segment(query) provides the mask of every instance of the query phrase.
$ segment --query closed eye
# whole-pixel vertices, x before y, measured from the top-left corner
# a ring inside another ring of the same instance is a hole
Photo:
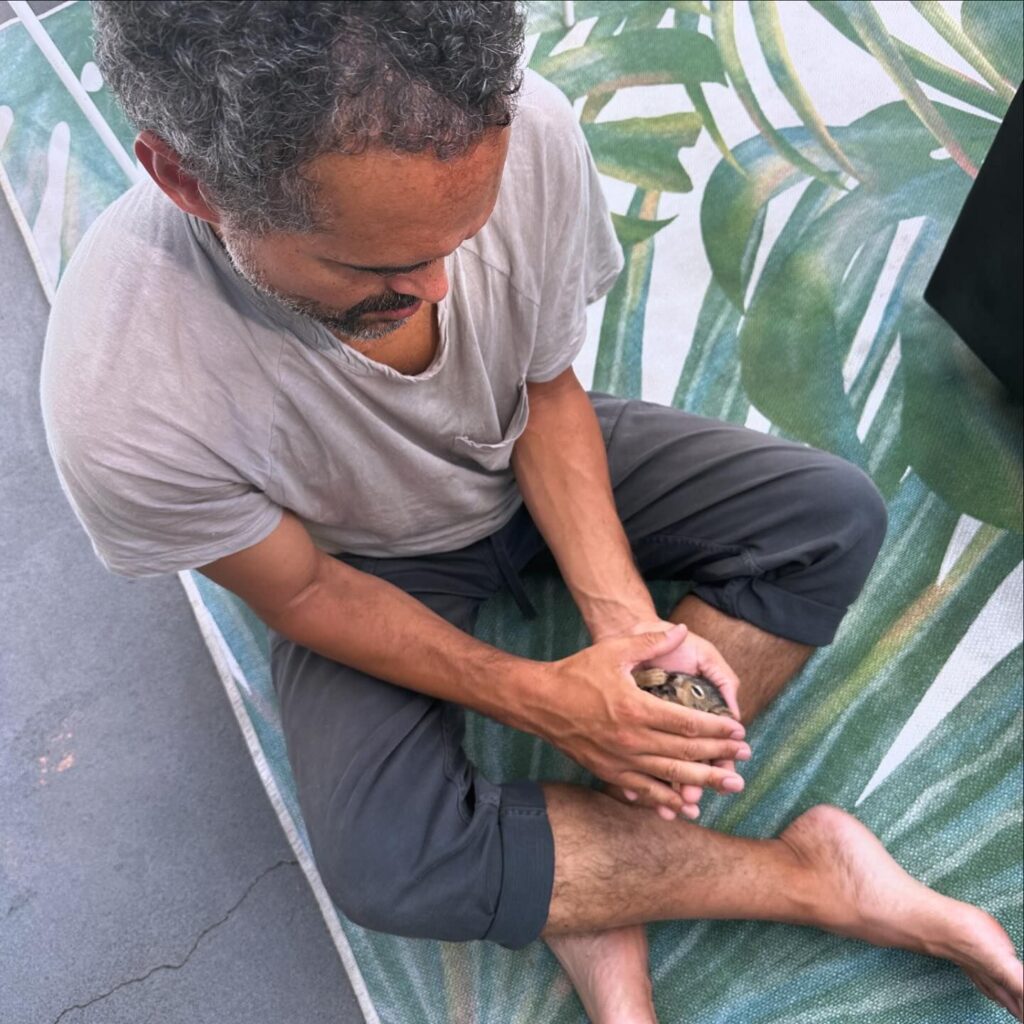
[[[344,267],[347,269],[382,276],[394,276],[400,274],[411,273],[429,266],[444,257],[439,257],[432,260],[423,261],[417,264],[400,267],[370,267],[353,265],[330,259],[325,260],[330,264]]]

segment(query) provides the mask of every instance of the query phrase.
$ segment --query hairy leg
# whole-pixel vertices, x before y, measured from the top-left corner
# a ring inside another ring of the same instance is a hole
[[[906,874],[868,829],[838,807],[818,806],[800,816],[775,840],[753,840],[719,833],[683,821],[669,822],[592,790],[560,783],[543,784],[555,843],[555,877],[550,911],[543,935],[546,940],[568,933],[618,929],[657,920],[694,919],[759,919],[819,927],[881,946],[894,946],[948,959],[962,967],[980,989],[1020,1017],[1024,998],[1024,973],[1008,936],[994,919],[981,910],[932,891]],[[640,1016],[616,1015],[610,1010],[596,1021],[654,1020]]]
[[[648,949],[644,924],[636,923],[605,930],[545,934],[547,943],[572,980],[591,1020],[603,1024],[648,1024],[655,1021],[648,970]],[[746,622],[728,616],[690,594],[674,608],[668,619],[684,623],[695,633],[713,642],[741,679],[740,704],[743,721],[748,723],[761,712],[808,658],[813,648],[774,636]],[[683,786],[682,795],[691,808],[689,816],[697,816],[700,788]],[[625,797],[616,788],[605,786],[606,793],[625,803]],[[648,822],[633,820],[632,827],[648,828]]]

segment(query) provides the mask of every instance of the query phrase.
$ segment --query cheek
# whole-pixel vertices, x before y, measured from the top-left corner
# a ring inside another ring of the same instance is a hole
[[[373,295],[380,294],[382,290],[364,282],[355,280],[341,268],[333,269],[315,260],[292,258],[273,261],[267,267],[267,281],[277,290],[283,293],[304,297],[338,308],[346,308],[355,305]]]

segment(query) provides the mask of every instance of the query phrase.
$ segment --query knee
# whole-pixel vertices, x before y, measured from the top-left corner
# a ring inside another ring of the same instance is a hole
[[[329,897],[347,919],[367,929],[408,937],[460,941],[482,938],[494,913],[487,892],[475,885],[500,868],[500,851],[490,843],[472,841],[462,819],[443,812],[436,802],[428,798],[418,808],[402,807],[401,801],[355,798],[322,829],[313,843],[315,860]]]
[[[886,534],[888,522],[888,510],[884,499],[871,477],[858,467],[839,458],[832,460],[828,488],[832,501],[851,539],[850,548],[852,555],[867,560],[869,569],[881,547]]]
[[[806,478],[805,513],[810,536],[819,538],[817,545],[820,559],[827,565],[833,565],[856,586],[857,590],[870,571],[885,538],[888,521],[888,511],[883,497],[869,475],[855,465],[836,456],[823,453],[822,459],[815,467],[815,471]]]
[[[397,905],[392,883],[397,874],[392,866],[384,863],[384,858],[369,856],[369,843],[362,841],[354,842],[339,835],[329,846],[322,841],[314,847],[314,858],[326,891],[335,907],[350,921],[362,927],[393,934],[404,934],[396,917]]]
[[[399,838],[374,824],[343,814],[328,814],[328,822],[311,833],[314,858],[325,888],[333,903],[347,919],[363,927],[393,934],[404,934],[401,907],[406,898],[404,891],[413,866],[403,862],[402,851],[391,841]]]
[[[348,920],[363,927],[392,934],[409,935],[408,922],[402,908],[409,896],[405,891],[411,872],[411,865],[403,863],[389,841],[390,837],[377,831],[355,832],[347,826],[330,829],[314,845],[314,858],[326,891],[337,908]]]

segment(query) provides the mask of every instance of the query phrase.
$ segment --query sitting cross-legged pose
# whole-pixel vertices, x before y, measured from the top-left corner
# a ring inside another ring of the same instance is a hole
[[[906,874],[865,827],[834,806],[813,807],[773,839],[738,838],[698,826],[700,792],[742,790],[735,764],[752,756],[743,730],[837,627],[864,583],[886,531],[885,506],[867,475],[831,454],[681,411],[584,391],[571,368],[586,336],[586,306],[610,289],[623,264],[595,169],[570,105],[556,88],[521,67],[524,15],[515,3],[94,3],[99,67],[139,134],[134,149],[148,176],[100,216],[72,258],[55,301],[43,362],[42,397],[49,447],[69,499],[108,569],[134,578],[195,568],[241,597],[270,628],[272,669],[287,747],[317,866],[333,901],[355,923],[402,936],[495,942],[514,950],[542,937],[568,972],[594,1022],[653,1021],[644,923],[663,919],[722,918],[793,922],[956,961],[985,994],[1020,1015],[1021,967],[1007,933],[986,912],[935,893]],[[594,642],[551,664],[516,657],[471,636],[479,605],[504,586],[532,613],[519,573],[534,559],[554,560]],[[465,707],[551,742],[605,783],[603,790],[554,782],[486,780],[463,752]],[[736,718],[678,706],[640,690],[629,675],[635,666],[681,669],[717,682]],[[692,580],[693,589],[664,621],[655,610],[645,579]]]

